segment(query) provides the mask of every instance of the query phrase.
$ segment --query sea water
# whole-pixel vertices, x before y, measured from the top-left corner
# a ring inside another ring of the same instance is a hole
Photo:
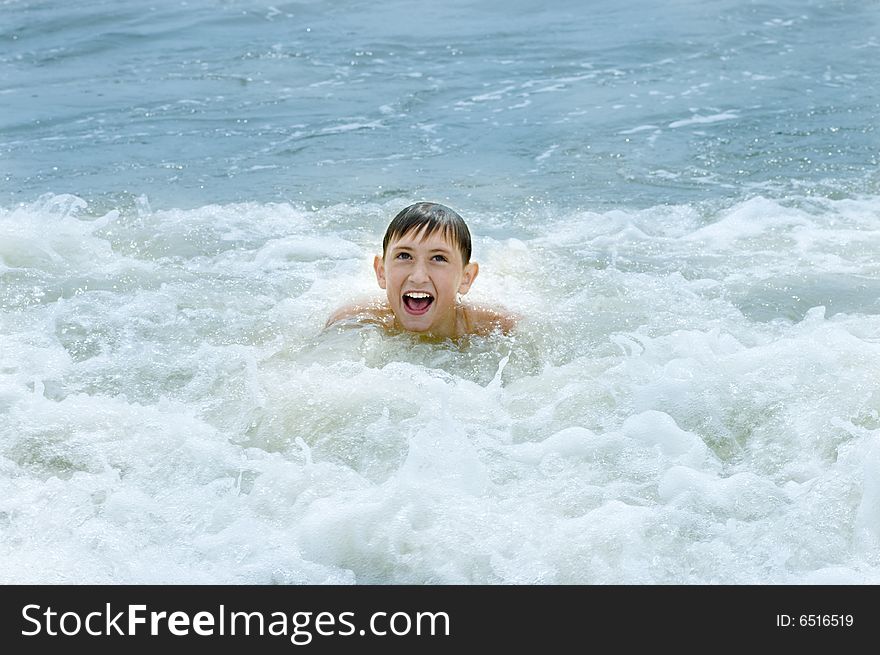
[[[562,2],[277,1],[3,0],[0,4],[0,581],[7,583],[527,583],[531,584],[880,583],[880,41],[878,4],[843,0]],[[513,333],[438,344],[350,323],[323,329],[328,314],[354,297],[379,293],[370,267],[389,219],[417,199],[444,202],[467,218],[481,272],[468,298],[509,308],[524,317]]]

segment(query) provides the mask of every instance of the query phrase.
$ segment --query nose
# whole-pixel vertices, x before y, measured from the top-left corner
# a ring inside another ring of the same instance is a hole
[[[428,280],[426,263],[420,260],[417,260],[412,268],[410,277],[412,282],[415,284],[420,284],[425,282]]]

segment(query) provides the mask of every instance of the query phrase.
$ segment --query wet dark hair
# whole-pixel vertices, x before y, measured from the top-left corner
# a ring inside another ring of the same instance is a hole
[[[461,253],[464,265],[468,264],[471,256],[471,238],[469,230],[465,222],[460,215],[453,210],[441,204],[430,202],[419,202],[406,207],[397,214],[388,226],[383,241],[383,259],[390,241],[403,237],[410,232],[423,230],[422,238],[426,238],[441,229],[444,237],[449,239],[457,246]]]

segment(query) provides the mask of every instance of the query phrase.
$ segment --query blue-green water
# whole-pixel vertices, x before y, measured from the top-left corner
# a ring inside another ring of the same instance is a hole
[[[529,211],[535,202],[587,208],[678,203],[750,193],[877,193],[880,24],[876,2],[695,0],[671,2],[478,2],[307,2],[270,4],[250,1],[86,2],[3,2],[0,26],[0,158],[3,203],[27,202],[48,191],[92,198],[148,195],[154,206],[199,206],[210,203],[280,201],[322,205],[414,195],[448,198],[473,207]]]
[[[880,135],[880,4],[854,1],[496,2],[177,2],[0,0],[0,582],[343,583],[877,583],[880,579]],[[480,274],[470,296],[511,308],[525,317],[513,336],[430,345],[368,327],[321,331],[327,315],[351,297],[378,292],[370,265],[390,217],[415,200],[438,200],[458,209],[471,226]]]

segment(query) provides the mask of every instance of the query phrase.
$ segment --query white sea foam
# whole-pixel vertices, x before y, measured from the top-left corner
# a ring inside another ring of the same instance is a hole
[[[675,128],[695,125],[708,124],[740,118],[736,112],[728,111],[722,113],[707,115],[695,115],[690,118],[680,120],[669,123],[668,127]]]
[[[547,213],[540,227],[523,223],[516,238],[497,236],[491,214],[473,219],[474,257],[483,267],[471,297],[484,302],[503,302],[525,316],[514,336],[473,340],[469,345],[431,344],[365,327],[322,328],[326,316],[347,297],[376,292],[370,262],[388,218],[402,201],[309,210],[284,204],[213,205],[191,210],[124,209],[95,212],[78,198],[58,196],[0,213],[0,302],[0,579],[9,582],[616,583],[874,583],[880,580],[877,461],[880,432],[880,314],[875,287],[880,200],[752,199],[713,208],[672,205],[637,211]]]

